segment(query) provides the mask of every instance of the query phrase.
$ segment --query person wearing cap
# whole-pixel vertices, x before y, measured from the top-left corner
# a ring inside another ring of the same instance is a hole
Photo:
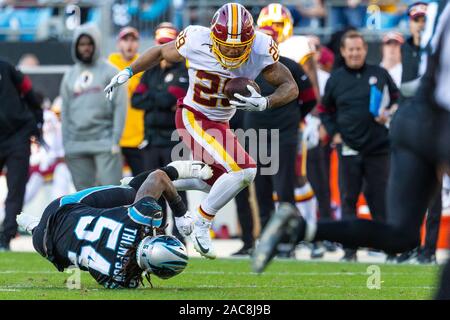
[[[131,107],[131,98],[139,83],[142,73],[139,73],[128,82],[128,102],[127,113],[124,130],[120,142],[121,150],[125,160],[131,170],[132,175],[135,176],[144,170],[144,163],[142,150],[139,147],[142,143],[144,139],[144,111],[137,109]],[[108,59],[111,64],[121,70],[127,67],[138,58],[139,40],[139,32],[135,28],[127,26],[121,29],[117,38],[117,49],[120,51],[111,54]]]
[[[402,62],[403,66],[402,83],[413,81],[419,76],[419,66],[421,57],[420,52],[421,35],[425,27],[427,8],[427,4],[423,2],[417,2],[409,6],[408,10],[409,22],[409,28],[411,35],[402,46]]]
[[[158,65],[144,72],[136,89],[132,97],[131,103],[133,108],[144,112],[144,137],[146,146],[142,149],[144,161],[144,166],[145,170],[149,170],[158,168],[172,161],[171,155],[172,149],[179,141],[171,141],[172,134],[176,130],[175,119],[175,115],[177,100],[185,96],[188,88],[188,73],[184,63],[177,63],[173,64],[163,59]],[[156,45],[161,45],[177,39],[178,31],[174,25],[167,22],[163,22],[155,29],[155,41]],[[164,199],[159,200],[164,212],[166,212],[166,207]],[[186,196],[185,192],[180,193],[186,204]],[[183,239],[174,228],[176,237]]]
[[[400,87],[402,78],[402,74],[403,70],[402,63],[401,47],[404,43],[404,39],[401,33],[397,32],[389,32],[383,36],[382,43],[382,60],[380,66],[384,68],[388,71],[398,88]]]

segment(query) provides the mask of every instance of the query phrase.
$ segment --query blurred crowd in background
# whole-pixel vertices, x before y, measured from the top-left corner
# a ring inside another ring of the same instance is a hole
[[[222,5],[222,1],[152,0],[124,0],[88,1],[68,0],[64,1],[40,0],[1,0],[0,5],[0,39],[13,39],[25,41],[52,39],[67,39],[69,35],[68,31],[73,30],[77,24],[89,22],[109,24],[112,32],[116,33],[122,26],[133,26],[140,30],[142,35],[151,37],[156,25],[164,21],[171,21],[179,29],[191,24],[208,24],[208,18]],[[407,9],[414,1],[410,0],[328,0],[299,0],[283,2],[292,14],[295,29],[306,28],[315,33],[329,33],[346,27],[363,28],[374,30],[385,30],[396,28],[407,31],[408,18]],[[264,1],[240,1],[252,14],[256,20],[261,9],[270,2]],[[105,4],[108,12],[105,18]]]

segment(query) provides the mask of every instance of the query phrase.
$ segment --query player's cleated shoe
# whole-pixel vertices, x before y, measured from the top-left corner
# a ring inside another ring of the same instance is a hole
[[[235,252],[230,255],[233,256],[251,256],[251,255],[253,251],[253,246],[251,245],[244,245],[242,248]]]
[[[29,215],[22,212],[21,214],[17,216],[16,220],[19,227],[20,227],[30,234],[31,234],[34,228],[38,225],[40,221],[40,217],[38,217],[34,215]]]
[[[262,273],[268,264],[276,254],[278,245],[287,238],[294,249],[298,239],[302,239],[301,230],[305,230],[305,223],[304,218],[299,215],[296,207],[288,203],[282,203],[272,216],[263,231],[259,241],[252,255],[252,268],[255,273]]]
[[[188,237],[192,232],[194,225],[194,221],[192,216],[189,210],[186,214],[181,217],[175,217],[175,223],[179,233],[184,237]]]
[[[178,161],[174,161],[168,164],[168,166],[172,166],[177,170],[178,174],[178,179],[183,179],[196,178],[204,180],[210,179],[213,175],[213,171],[210,166],[200,161],[184,161],[180,160]]]
[[[0,242],[0,252],[7,252],[11,251],[11,249],[9,243],[6,243]]]
[[[418,255],[419,253],[419,248],[415,248],[411,250],[401,253],[397,258],[397,263],[400,264],[404,263],[408,264],[416,264]]]
[[[311,250],[310,257],[312,259],[319,259],[323,258],[326,251],[326,249],[321,242],[314,242]]]
[[[344,249],[344,255],[340,260],[340,262],[357,262],[357,250],[351,249]]]
[[[420,264],[427,264],[436,265],[437,263],[436,255],[434,254],[420,254],[417,259],[417,263]]]
[[[397,264],[397,255],[395,254],[387,254],[386,257],[385,263],[388,264]]]
[[[199,213],[195,212],[193,218],[194,222],[193,225],[193,229],[190,235],[190,237],[193,243],[195,250],[205,257],[211,259],[216,259],[216,253],[212,243],[210,232],[211,225],[211,221],[203,217]]]
[[[0,230],[0,252],[6,252],[10,251],[10,241],[6,240],[4,235]]]
[[[324,247],[327,252],[336,252],[338,248],[338,245],[336,243],[329,241],[326,240],[322,242],[323,247]]]

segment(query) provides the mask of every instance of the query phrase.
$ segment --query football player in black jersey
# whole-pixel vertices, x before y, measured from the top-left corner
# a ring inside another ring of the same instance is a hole
[[[176,226],[182,235],[187,236],[192,232],[192,219],[171,181],[176,179],[197,178],[204,180],[212,177],[212,169],[200,161],[175,161],[158,170],[144,172],[133,178],[123,180],[120,186],[102,186],[90,188],[58,198],[49,204],[40,218],[22,213],[17,219],[19,225],[33,235],[33,245],[37,252],[54,264],[59,271],[74,265],[85,271],[89,272],[96,281],[107,288],[137,288],[143,281],[142,275],[145,271],[147,281],[152,273],[161,278],[169,278],[183,271],[187,263],[187,253],[183,244],[174,237],[156,235],[164,228],[165,218],[157,201],[162,195],[167,201],[175,217]]]

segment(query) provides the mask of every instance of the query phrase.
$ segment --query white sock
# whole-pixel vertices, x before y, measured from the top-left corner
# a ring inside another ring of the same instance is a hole
[[[242,190],[250,184],[254,180],[256,173],[256,168],[248,168],[241,170],[222,174],[213,185],[207,197],[201,202],[201,208],[209,215],[213,216]]]
[[[315,197],[314,198],[314,193],[309,183],[306,183],[303,187],[295,189],[295,193],[296,205],[297,209],[299,210],[302,216],[307,222],[309,224],[315,224],[317,221],[317,201]]]

